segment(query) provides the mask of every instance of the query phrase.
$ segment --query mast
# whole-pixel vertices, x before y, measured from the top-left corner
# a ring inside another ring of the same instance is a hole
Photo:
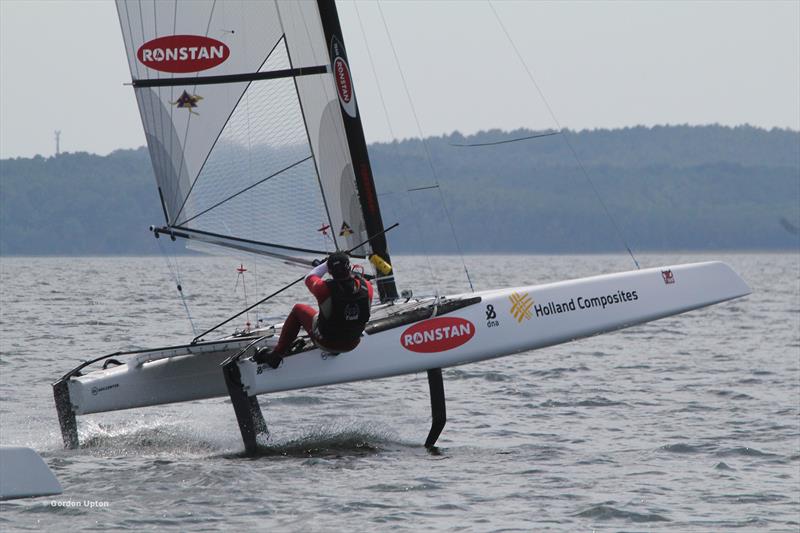
[[[391,263],[366,143],[357,105],[338,14],[334,0],[317,0],[319,10],[334,80],[341,105],[339,106],[347,138],[361,209],[363,214],[367,232],[371,237],[369,243],[373,253],[391,266]],[[398,297],[392,271],[389,278],[378,278],[377,285],[381,301],[393,300]]]

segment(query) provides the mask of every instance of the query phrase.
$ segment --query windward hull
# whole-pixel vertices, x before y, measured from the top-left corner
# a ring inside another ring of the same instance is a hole
[[[751,290],[730,267],[719,261],[633,271],[548,284],[510,288],[463,295],[475,299],[476,303],[439,316],[404,324],[364,336],[357,350],[334,356],[315,349],[290,356],[275,370],[242,357],[238,364],[243,388],[248,396],[370,379],[376,379],[472,363],[554,345],[643,323],[747,295]],[[134,362],[68,379],[67,388],[73,412],[77,415],[226,396],[227,392],[220,364],[246,346],[252,338],[212,343],[153,361],[144,356]],[[264,341],[268,346],[274,338]]]

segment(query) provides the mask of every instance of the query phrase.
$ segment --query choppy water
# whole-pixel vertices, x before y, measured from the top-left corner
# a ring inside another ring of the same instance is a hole
[[[723,257],[745,278],[755,292],[747,298],[612,334],[487,362],[444,371],[449,417],[435,456],[421,446],[429,427],[429,401],[425,374],[261,397],[272,440],[257,458],[244,458],[232,407],[222,399],[79,418],[82,449],[62,451],[50,383],[82,359],[119,349],[186,342],[192,333],[160,258],[2,258],[2,332],[0,338],[0,444],[31,446],[40,451],[65,488],[63,496],[4,502],[0,505],[0,530],[37,529],[213,530],[222,528],[329,531],[464,529],[477,531],[563,529],[706,531],[735,529],[799,531],[800,525],[800,260],[797,255],[696,255],[642,256],[646,266]],[[467,258],[477,288],[528,284],[630,269],[628,260],[615,256],[480,256]],[[234,293],[236,261],[219,258],[185,258],[179,263],[193,316],[204,327],[242,306],[241,285]],[[394,261],[406,285],[433,287],[427,260],[405,256]],[[442,293],[465,290],[459,261],[441,257],[433,259]],[[267,282],[272,274],[264,263],[246,277],[250,298],[297,276],[294,271]],[[278,299],[268,313],[279,318],[303,293],[299,290]],[[52,502],[81,502],[76,507],[52,507]]]

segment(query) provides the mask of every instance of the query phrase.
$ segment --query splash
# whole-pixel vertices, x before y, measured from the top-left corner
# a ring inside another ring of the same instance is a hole
[[[224,444],[210,439],[208,435],[202,435],[192,427],[191,420],[184,423],[175,421],[162,417],[133,420],[120,423],[108,424],[88,420],[81,426],[79,438],[81,444],[80,449],[96,455],[109,456],[207,456],[224,451]]]
[[[394,447],[411,445],[400,441],[396,433],[379,424],[367,424],[354,421],[314,427],[299,437],[286,440],[274,440],[259,444],[257,456],[276,456],[310,458],[330,458],[350,456],[355,457],[373,455]]]

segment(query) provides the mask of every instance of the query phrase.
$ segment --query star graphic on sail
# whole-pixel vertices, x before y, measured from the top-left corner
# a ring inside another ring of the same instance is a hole
[[[339,232],[339,236],[345,236],[345,237],[353,234],[354,233],[350,226],[345,222],[343,221],[342,225]]]
[[[170,103],[178,108],[185,108],[192,114],[199,115],[199,114],[192,109],[198,107],[198,102],[203,99],[203,97],[195,94],[191,95],[186,91],[184,90],[180,97],[175,101]]]
[[[329,224],[325,224],[323,223],[322,225],[317,231],[322,233],[323,236],[328,236],[328,230],[329,230],[331,226]]]

